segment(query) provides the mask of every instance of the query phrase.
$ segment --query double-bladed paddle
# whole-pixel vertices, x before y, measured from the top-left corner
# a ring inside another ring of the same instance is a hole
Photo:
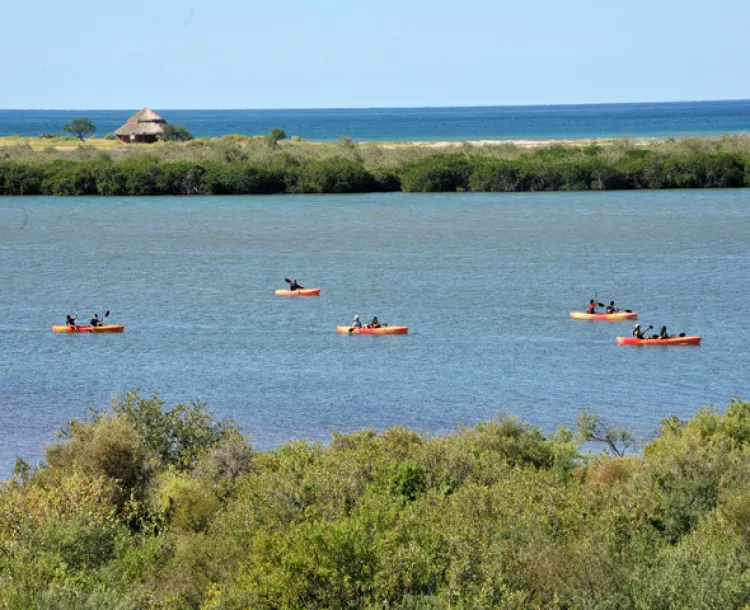
[[[645,333],[654,328],[653,325],[650,325],[642,331],[643,335],[642,339],[648,339],[648,337]]]

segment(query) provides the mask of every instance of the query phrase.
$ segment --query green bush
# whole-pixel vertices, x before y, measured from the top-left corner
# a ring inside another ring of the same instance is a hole
[[[95,195],[275,194],[280,193],[350,193],[403,191],[412,192],[516,192],[531,191],[687,188],[732,188],[750,185],[750,157],[745,153],[716,151],[689,153],[678,147],[679,154],[627,146],[622,148],[597,146],[579,147],[556,145],[524,153],[513,152],[504,157],[500,149],[487,151],[470,148],[468,153],[436,153],[420,148],[395,149],[392,153],[377,147],[353,145],[347,139],[337,144],[269,146],[244,136],[229,136],[214,140],[202,139],[181,143],[164,143],[146,153],[135,150],[113,156],[84,145],[64,153],[51,149],[39,154],[26,144],[7,148],[11,152],[0,153],[0,194]]]
[[[361,164],[354,161],[343,159],[331,159],[320,161],[313,161],[299,168],[296,180],[291,192],[308,193],[365,193],[377,190],[377,183],[374,177]]]
[[[163,401],[156,394],[144,399],[137,390],[125,393],[119,400],[114,401],[110,411],[112,415],[122,419],[133,427],[146,448],[158,458],[161,464],[168,465],[180,470],[193,467],[208,451],[227,440],[238,438],[239,432],[233,421],[228,419],[216,420],[206,408],[206,404],[198,401],[177,404],[171,409],[166,409]]]
[[[166,123],[163,127],[162,140],[170,142],[175,142],[190,141],[194,139],[193,134],[183,125],[175,125]]]
[[[401,173],[401,181],[403,190],[409,192],[454,192],[460,189],[466,190],[469,186],[469,179],[472,168],[472,159],[464,154],[443,154],[428,157],[407,165]]]
[[[404,499],[410,502],[416,500],[419,495],[425,489],[425,478],[423,469],[412,461],[408,461],[399,465],[399,468],[391,480],[390,489],[391,493]]]
[[[201,402],[167,408],[158,396],[142,397],[135,390],[117,400],[108,410],[71,423],[61,434],[63,440],[47,450],[47,462],[30,472],[21,465],[18,476],[0,488],[0,586],[3,607],[108,608],[416,608],[597,609],[742,608],[750,604],[750,403],[732,399],[726,412],[702,408],[687,422],[672,416],[663,420],[657,437],[638,455],[615,457],[604,453],[580,454],[581,443],[600,440],[615,453],[622,453],[623,430],[607,425],[596,413],[583,412],[577,436],[565,428],[550,436],[509,416],[432,438],[397,426],[383,432],[334,433],[329,446],[294,440],[270,451],[255,453],[230,422],[214,419]],[[572,177],[586,182],[594,169],[581,154],[582,172]]]

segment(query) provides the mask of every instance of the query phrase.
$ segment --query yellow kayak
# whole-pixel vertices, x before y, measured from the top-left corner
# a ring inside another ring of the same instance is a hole
[[[275,295],[280,296],[319,296],[322,288],[312,288],[308,289],[289,290],[279,289],[275,290]]]
[[[610,321],[631,320],[637,319],[638,314],[635,312],[628,312],[622,311],[610,314],[600,313],[591,314],[584,312],[578,312],[572,311],[568,313],[572,319],[589,320],[606,320]]]
[[[337,332],[340,334],[364,334],[383,335],[406,334],[408,333],[408,326],[384,326],[377,328],[368,328],[364,327],[360,328],[356,328],[348,326],[337,326]]]

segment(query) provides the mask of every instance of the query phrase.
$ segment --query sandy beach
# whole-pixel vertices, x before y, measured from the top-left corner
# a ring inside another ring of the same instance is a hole
[[[428,149],[448,149],[466,147],[495,147],[508,146],[526,149],[534,149],[556,144],[572,146],[583,146],[594,144],[608,145],[621,140],[610,138],[587,138],[583,139],[546,139],[542,140],[520,139],[493,139],[445,141],[353,141],[358,146],[394,149],[417,147]],[[135,149],[144,151],[158,149],[163,143],[148,145],[125,145],[115,140],[94,137],[81,141],[70,138],[50,138],[8,136],[0,138],[0,149],[10,147],[28,146],[35,151],[53,148],[59,151],[72,151],[83,145],[101,150],[114,151]],[[301,145],[324,146],[338,143],[338,141],[315,141],[290,139],[281,143],[282,146],[297,146]],[[638,138],[628,140],[631,145],[644,146],[662,141],[666,138]],[[208,139],[213,142],[222,141],[221,136]],[[248,142],[254,139],[263,136],[248,136]]]
[[[604,145],[618,140],[611,138],[586,138],[584,139],[548,139],[542,140],[514,139],[490,140],[486,139],[478,140],[446,141],[419,141],[397,142],[358,142],[363,145],[370,144],[378,145],[387,148],[396,148],[402,146],[417,146],[436,149],[460,147],[466,145],[480,147],[510,145],[525,148],[538,148],[555,144],[584,146],[596,143]],[[643,145],[659,141],[665,138],[639,138],[630,140],[631,144]]]

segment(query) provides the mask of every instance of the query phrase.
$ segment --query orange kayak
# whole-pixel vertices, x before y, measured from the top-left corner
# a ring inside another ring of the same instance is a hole
[[[289,290],[279,289],[275,290],[275,295],[282,296],[319,296],[322,288],[312,288],[308,289]]]
[[[663,346],[674,345],[699,345],[702,338],[701,336],[694,336],[672,337],[665,339],[655,338],[657,339],[639,339],[632,337],[617,337],[617,344],[622,345],[644,346],[647,345],[659,345]]]
[[[62,326],[56,326],[52,325],[52,332],[63,333],[123,333],[124,329],[124,325],[105,325],[94,327],[87,325],[82,325],[74,327]]]
[[[591,314],[583,312],[578,312],[572,311],[568,313],[572,319],[592,320],[606,320],[611,321],[630,320],[637,319],[637,312],[618,312],[610,314],[603,313],[599,314]]]
[[[348,326],[337,326],[337,332],[340,334],[362,334],[385,335],[404,334],[408,334],[408,326],[385,326],[378,328],[356,328]]]

